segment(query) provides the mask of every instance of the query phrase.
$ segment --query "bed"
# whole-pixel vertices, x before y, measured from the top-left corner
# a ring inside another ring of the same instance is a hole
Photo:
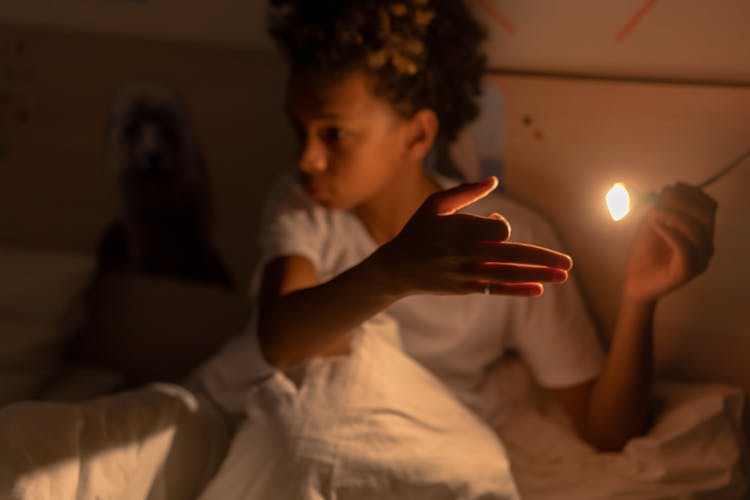
[[[0,497],[15,499],[66,498],[118,498],[159,500],[181,498],[334,499],[473,499],[744,498],[748,490],[740,423],[744,400],[741,390],[726,385],[662,383],[657,388],[658,409],[648,435],[630,441],[621,453],[598,453],[575,437],[560,413],[528,375],[520,361],[511,358],[494,366],[481,390],[485,397],[484,416],[470,410],[435,378],[400,350],[397,323],[382,314],[364,324],[356,335],[350,355],[310,361],[304,373],[275,371],[251,360],[241,374],[229,373],[209,361],[187,385],[158,384],[78,403],[28,402],[9,405],[0,411]],[[249,330],[226,344],[229,353],[251,353],[255,336]],[[247,377],[235,386],[220,383],[223,378]]]
[[[161,392],[147,385],[151,380],[174,381],[183,379],[195,366],[244,325],[249,307],[242,294],[211,285],[150,276],[124,274],[98,274],[96,256],[80,252],[8,244],[0,246],[0,448],[0,498],[100,498],[108,492],[118,498],[146,498],[138,492],[150,490],[166,456],[180,456],[178,469],[184,469],[184,457],[208,457],[214,452],[216,465],[220,462],[229,430],[220,414],[208,406],[198,406],[197,399],[175,385],[164,385]],[[193,473],[182,477],[173,498],[191,498],[196,485],[207,479]],[[206,438],[198,453],[193,453],[196,435]],[[127,463],[142,466],[136,473],[131,475]],[[119,482],[109,473],[112,469],[120,472]],[[186,448],[181,448],[182,435],[188,435]]]

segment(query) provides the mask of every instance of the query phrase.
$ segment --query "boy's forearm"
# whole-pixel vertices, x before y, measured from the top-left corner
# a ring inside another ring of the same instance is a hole
[[[606,363],[601,375],[592,390],[588,404],[586,428],[586,439],[601,450],[619,450],[631,438],[642,434],[645,428],[651,401],[653,377],[653,320],[656,302],[652,301],[641,302],[625,298],[622,303]]]
[[[324,351],[347,335],[360,324],[384,309],[404,295],[385,273],[377,252],[362,262],[325,283],[312,287],[295,291],[279,298],[259,313],[258,334],[263,353],[268,362],[277,367],[286,367],[299,363]]]

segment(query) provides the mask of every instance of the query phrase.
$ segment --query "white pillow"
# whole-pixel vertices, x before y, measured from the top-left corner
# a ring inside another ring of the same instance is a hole
[[[59,366],[62,349],[70,334],[83,320],[83,312],[81,298],[90,280],[96,264],[92,257],[78,254],[27,250],[11,248],[0,248],[0,406],[16,400],[33,397],[40,391]]]
[[[463,130],[456,142],[451,145],[449,153],[453,162],[466,181],[471,182],[478,181],[492,175],[496,176],[501,180],[499,190],[505,190],[504,163],[504,138],[506,134],[505,113],[505,99],[499,88],[488,78],[482,85],[482,92],[479,102],[479,114],[476,120]]]
[[[301,377],[290,376],[277,371],[263,381],[247,388],[246,401],[247,419],[241,424],[221,469],[203,494],[202,500],[232,498],[259,499],[367,499],[386,498],[390,500],[491,499],[518,498],[503,446],[491,430],[473,414],[459,403],[439,381],[394,345],[396,322],[381,316],[377,322],[369,321],[352,342],[352,353],[346,356],[312,360]],[[300,380],[299,388],[293,379]]]

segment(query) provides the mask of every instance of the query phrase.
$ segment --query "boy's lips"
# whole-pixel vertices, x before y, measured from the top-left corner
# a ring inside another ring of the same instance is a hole
[[[327,191],[321,184],[313,183],[309,182],[305,184],[305,188],[309,195],[314,198],[319,198],[324,197]]]

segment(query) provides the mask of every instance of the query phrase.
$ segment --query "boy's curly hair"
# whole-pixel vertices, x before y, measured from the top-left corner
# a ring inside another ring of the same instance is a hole
[[[284,51],[293,69],[307,71],[324,78],[337,78],[350,71],[362,70],[375,75],[375,93],[388,100],[401,115],[408,118],[421,109],[427,108],[435,111],[440,122],[439,140],[450,142],[455,140],[460,130],[474,119],[478,112],[477,99],[480,93],[480,80],[487,61],[479,48],[486,34],[480,25],[473,17],[463,0],[271,0],[270,32]]]

